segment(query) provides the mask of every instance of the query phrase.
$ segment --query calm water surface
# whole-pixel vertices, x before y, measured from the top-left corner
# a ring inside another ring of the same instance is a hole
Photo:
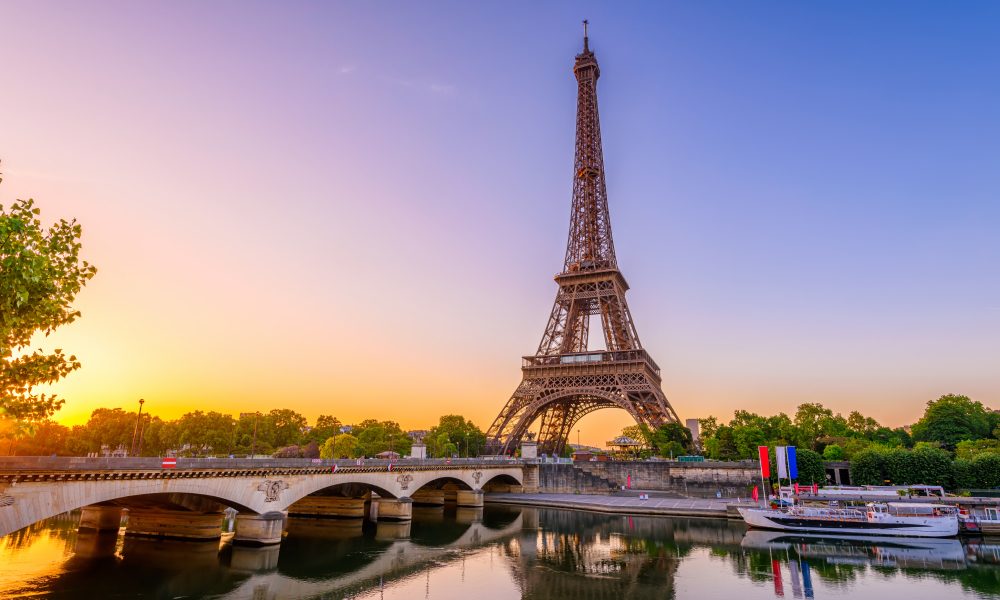
[[[489,507],[484,509],[415,509],[413,524],[291,520],[287,539],[278,547],[260,549],[233,547],[228,543],[187,543],[76,533],[78,514],[66,514],[0,539],[0,597],[69,598],[250,598],[264,600],[284,598],[358,598],[494,600],[512,598],[589,600],[656,599],[858,598],[948,600],[962,598],[1000,598],[1000,539],[960,540],[883,539],[869,542],[795,538],[773,533],[747,532],[742,524],[728,521],[612,516],[561,510]]]

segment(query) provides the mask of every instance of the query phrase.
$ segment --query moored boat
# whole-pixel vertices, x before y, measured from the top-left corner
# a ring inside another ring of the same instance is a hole
[[[937,504],[913,503],[887,503],[871,502],[862,507],[816,507],[799,505],[781,509],[739,508],[739,512],[749,526],[764,529],[844,535],[931,537],[950,537],[958,534],[959,526],[957,513],[953,507]]]

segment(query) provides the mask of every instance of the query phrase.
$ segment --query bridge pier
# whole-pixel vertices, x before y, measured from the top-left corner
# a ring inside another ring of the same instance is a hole
[[[88,532],[117,532],[120,530],[122,517],[122,508],[117,506],[93,505],[84,507],[81,512],[80,522],[78,530]]]
[[[413,500],[407,496],[402,498],[380,498],[372,503],[373,507],[373,515],[376,520],[381,521],[385,520],[390,521],[408,521],[412,520],[412,514]]]
[[[281,543],[287,513],[276,511],[260,514],[237,514],[233,540],[234,544],[242,545],[259,546],[277,544]]]
[[[445,491],[436,489],[422,489],[415,492],[412,496],[412,498],[414,505],[423,506],[443,506],[445,503]]]
[[[223,516],[223,512],[200,513],[178,510],[168,510],[156,508],[130,508],[125,532],[126,536],[140,536],[192,540],[216,540],[220,538]]]
[[[522,470],[523,493],[527,493],[532,494],[539,493],[540,484],[539,469],[538,464],[525,464]]]
[[[456,495],[456,502],[457,506],[462,507],[482,508],[484,504],[484,492],[481,490],[457,490]]]
[[[365,518],[365,505],[368,499],[364,498],[352,498],[336,496],[305,496],[288,507],[289,516],[299,516],[317,518]]]

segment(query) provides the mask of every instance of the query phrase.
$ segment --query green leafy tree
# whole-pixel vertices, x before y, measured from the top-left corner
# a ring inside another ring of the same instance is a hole
[[[699,432],[700,438],[705,439],[711,438],[715,436],[719,428],[719,424],[717,418],[712,416],[706,418],[698,419],[699,427]]]
[[[265,429],[264,436],[268,444],[273,448],[279,448],[298,444],[301,440],[308,423],[306,418],[299,413],[290,409],[272,409],[266,416],[264,420]],[[262,434],[259,428],[258,437]]]
[[[705,439],[703,443],[705,451],[709,458],[716,460],[735,460],[741,458],[736,445],[735,432],[734,428],[727,425],[721,425],[718,429],[713,437]]]
[[[693,451],[693,442],[692,435],[689,429],[680,423],[672,422],[663,425],[648,435],[651,448],[661,457],[685,455]]]
[[[428,446],[429,455],[437,457],[450,456],[456,452],[464,456],[476,456],[485,447],[486,439],[482,430],[470,421],[459,415],[445,415],[439,418],[439,423],[429,430],[425,440]]]
[[[993,417],[981,402],[975,401],[966,396],[949,394],[928,402],[924,415],[912,428],[914,440],[940,442],[946,449],[954,449],[960,441],[975,440],[989,438],[992,433]]]
[[[195,411],[184,415],[177,421],[177,441],[179,445],[177,449],[180,454],[192,456],[213,455],[225,455],[233,452],[234,444],[234,433],[236,429],[236,421],[232,416],[212,411],[207,412]]]
[[[955,454],[956,458],[971,460],[979,454],[988,453],[1000,454],[1000,440],[992,439],[984,440],[968,440],[960,442],[956,445]]]
[[[328,415],[320,415],[317,419],[316,423],[303,437],[303,441],[313,441],[321,445],[336,433],[339,435],[342,424],[338,418]]]
[[[47,352],[39,348],[30,350],[31,340],[38,333],[49,334],[59,327],[74,322],[81,314],[71,306],[75,297],[96,272],[96,268],[80,258],[82,227],[74,221],[61,220],[46,230],[37,216],[41,213],[31,200],[16,200],[7,210],[0,204],[0,418],[14,423],[6,428],[23,428],[25,423],[47,418],[60,408],[64,401],[53,395],[36,392],[35,387],[57,381],[81,366],[77,358],[58,349]]]
[[[98,408],[93,411],[87,422],[83,425],[74,426],[71,430],[67,442],[68,450],[71,455],[84,456],[90,453],[100,453],[104,447],[113,452],[120,445],[129,450],[135,431],[135,427],[138,416],[136,412],[129,412],[119,408],[110,409],[106,408]]]
[[[320,457],[325,459],[336,458],[354,458],[361,456],[358,438],[348,433],[344,433],[327,439],[320,448]]]
[[[380,453],[391,450],[405,456],[410,453],[412,442],[408,435],[400,428],[399,424],[393,421],[379,421],[370,419],[354,426],[351,433],[357,438],[361,456],[372,457]]]
[[[846,459],[846,453],[843,447],[836,444],[826,445],[823,454],[823,459],[829,461],[841,461]]]

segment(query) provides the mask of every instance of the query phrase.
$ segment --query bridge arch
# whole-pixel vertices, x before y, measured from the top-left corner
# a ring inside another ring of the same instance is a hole
[[[12,485],[3,492],[12,502],[0,510],[0,534],[10,533],[42,520],[92,505],[117,506],[125,508],[154,504],[166,505],[171,504],[181,507],[188,504],[206,501],[234,508],[242,513],[257,514],[268,511],[253,495],[258,495],[256,486],[219,485],[217,481],[206,479],[144,480],[132,480],[75,482],[66,484],[54,483],[46,484],[44,492],[29,484]]]

